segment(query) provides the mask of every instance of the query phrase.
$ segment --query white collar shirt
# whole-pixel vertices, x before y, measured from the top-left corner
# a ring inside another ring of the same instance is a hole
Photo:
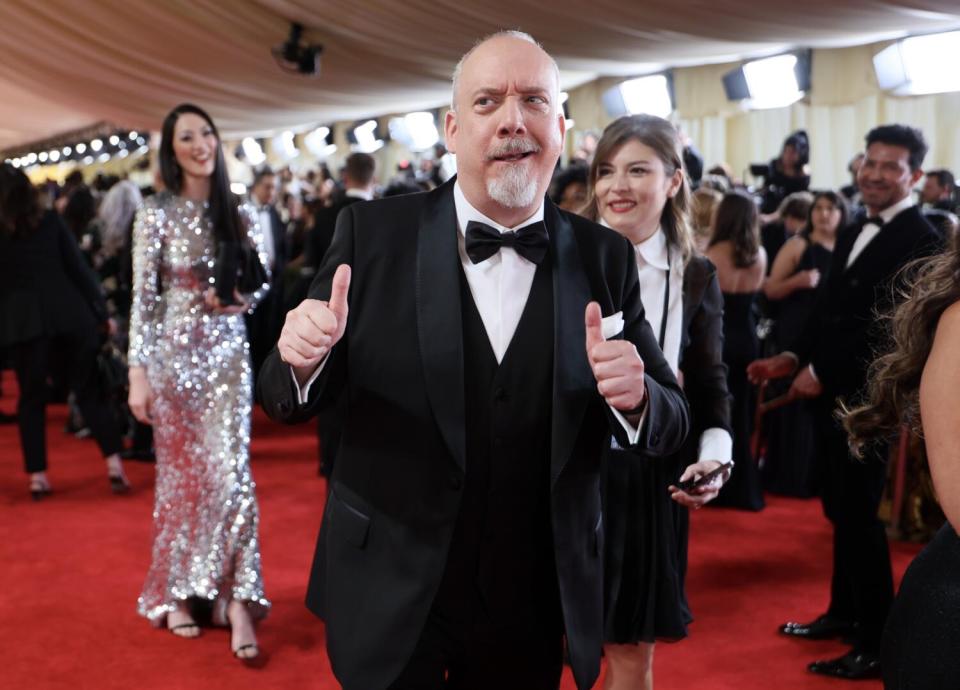
[[[454,185],[454,197],[458,229],[458,244],[460,257],[467,282],[497,361],[501,362],[515,333],[530,293],[537,265],[521,256],[512,248],[504,247],[484,261],[474,264],[466,254],[465,245],[465,233],[468,223],[472,221],[481,222],[503,233],[543,220],[544,216],[543,204],[527,219],[511,228],[500,225],[477,210],[467,200],[457,181]]]
[[[254,200],[252,200],[257,210],[257,215],[263,238],[264,247],[271,272],[275,266],[276,250],[273,229],[272,218],[269,205],[261,205]]]
[[[873,223],[865,223],[855,241],[847,260],[846,267],[849,268],[881,230],[881,227]],[[879,217],[883,220],[884,224],[888,224],[896,216],[901,212],[915,205],[912,195],[908,195],[896,203],[878,213]]]

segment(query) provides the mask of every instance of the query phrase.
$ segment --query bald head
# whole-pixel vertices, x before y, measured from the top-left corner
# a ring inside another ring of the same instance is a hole
[[[451,109],[458,110],[458,95],[461,78],[465,65],[476,53],[481,52],[481,56],[486,50],[495,50],[497,43],[516,41],[521,41],[535,48],[542,58],[549,62],[555,77],[556,88],[553,101],[556,101],[559,95],[560,86],[559,69],[555,61],[531,35],[524,32],[513,30],[505,30],[490,35],[481,39],[466,53],[459,60],[454,70],[452,78],[452,86]]]
[[[448,149],[456,155],[459,186],[470,203],[483,214],[506,227],[529,218],[541,203],[561,150],[565,129],[565,121],[559,102],[559,81],[556,63],[530,36],[514,32],[503,32],[481,41],[461,61],[455,73],[453,106],[445,117],[445,140]]]

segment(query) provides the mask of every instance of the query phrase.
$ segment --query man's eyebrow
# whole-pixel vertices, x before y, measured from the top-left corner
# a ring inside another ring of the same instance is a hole
[[[486,95],[502,95],[506,92],[505,89],[492,87],[481,87],[472,92],[472,97],[476,98],[477,96]]]

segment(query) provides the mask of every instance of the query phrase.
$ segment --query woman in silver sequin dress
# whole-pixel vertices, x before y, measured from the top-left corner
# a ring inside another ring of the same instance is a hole
[[[219,302],[213,290],[218,243],[251,240],[266,266],[262,237],[254,211],[237,204],[230,192],[218,133],[210,118],[198,107],[185,104],[173,109],[164,122],[159,166],[167,190],[147,199],[138,214],[134,230],[134,280],[130,327],[130,407],[137,419],[154,425],[157,468],[152,561],[138,605],[139,614],[183,637],[197,637],[196,605],[202,601],[212,606],[214,623],[233,627],[231,646],[237,657],[247,660],[258,655],[253,625],[270,608],[263,589],[258,528],[259,515],[249,460],[249,443],[252,396],[251,366],[243,312],[250,310],[265,293],[267,284],[251,295],[236,295],[239,303],[228,307]]]

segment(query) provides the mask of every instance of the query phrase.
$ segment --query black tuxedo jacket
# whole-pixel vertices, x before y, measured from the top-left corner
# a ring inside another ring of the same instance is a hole
[[[342,194],[335,199],[330,207],[322,208],[316,213],[314,226],[307,237],[305,251],[305,265],[317,270],[323,262],[324,257],[331,244],[340,212],[351,205],[364,200],[359,198]]]
[[[832,397],[856,395],[865,384],[869,366],[889,336],[877,317],[892,309],[899,271],[913,260],[934,253],[940,246],[940,239],[917,207],[913,206],[901,212],[885,225],[848,268],[847,262],[856,239],[863,227],[865,219],[860,218],[842,232],[837,240],[830,269],[822,281],[810,319],[798,342],[790,349],[797,354],[802,363],[811,362],[826,394]]]
[[[723,360],[723,300],[714,265],[705,257],[693,256],[685,268],[683,282],[683,320],[679,370],[683,371],[684,389],[690,405],[692,428],[684,447],[684,462],[696,461],[700,435],[708,428],[721,428],[731,432],[730,395],[727,386],[727,367]]]
[[[50,210],[43,216],[35,230],[13,236],[0,233],[0,346],[28,341],[40,337],[94,329],[107,318],[106,304],[97,278],[82,256],[73,236],[56,213]]]
[[[443,573],[465,476],[464,359],[457,223],[451,181],[431,193],[400,196],[347,207],[340,215],[333,242],[309,297],[327,300],[335,268],[343,262],[352,266],[348,324],[344,337],[332,351],[304,406],[298,406],[290,370],[273,350],[258,380],[267,414],[280,422],[302,422],[345,391],[346,418],[307,596],[308,607],[326,620],[329,657],[339,681],[349,690],[386,688],[404,668],[419,638]],[[551,422],[551,508],[555,559],[571,662],[579,687],[589,689],[598,674],[602,639],[602,535],[599,482],[600,454],[612,430],[627,447],[626,435],[599,394],[585,352],[584,309],[589,300],[599,301],[604,316],[623,311],[625,337],[635,344],[646,365],[647,416],[636,447],[651,456],[666,456],[679,448],[688,430],[688,406],[644,318],[632,246],[615,232],[557,209],[548,199],[544,213],[551,240],[554,300],[553,379]]]

